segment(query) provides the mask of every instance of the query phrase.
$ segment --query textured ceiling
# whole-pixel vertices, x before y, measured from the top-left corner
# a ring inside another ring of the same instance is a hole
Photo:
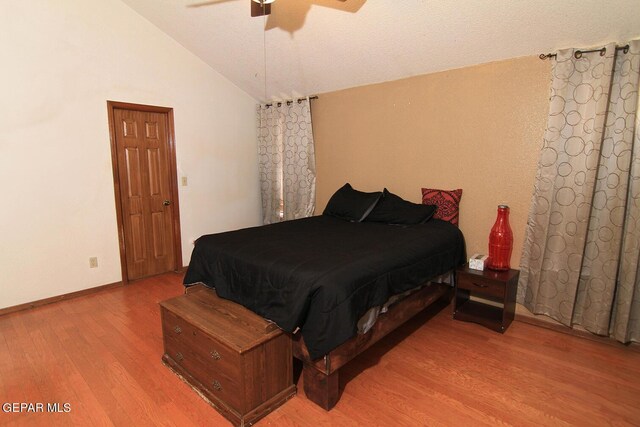
[[[282,99],[325,92],[521,56],[535,55],[567,47],[588,47],[640,37],[640,2],[635,0],[348,0],[343,3],[336,0],[275,0],[270,18],[250,17],[250,0],[122,0],[128,5],[256,99]]]

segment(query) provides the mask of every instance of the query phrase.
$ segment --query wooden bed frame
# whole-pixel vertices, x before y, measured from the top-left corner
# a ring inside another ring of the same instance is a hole
[[[339,371],[344,365],[430,305],[444,296],[451,297],[453,289],[451,285],[438,283],[430,283],[418,291],[390,307],[386,313],[380,315],[371,329],[365,334],[360,334],[347,341],[320,359],[311,360],[300,331],[293,335],[293,356],[303,362],[303,373],[304,390],[307,398],[326,410],[333,408],[339,400]]]

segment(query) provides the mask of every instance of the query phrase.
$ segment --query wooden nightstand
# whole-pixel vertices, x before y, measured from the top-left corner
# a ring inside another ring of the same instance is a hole
[[[519,270],[498,271],[488,270],[481,271],[470,269],[466,265],[456,269],[456,279],[455,294],[453,304],[453,315],[454,319],[478,323],[496,331],[503,333],[514,318],[515,310],[515,301]],[[475,297],[479,298],[486,301],[478,301]]]

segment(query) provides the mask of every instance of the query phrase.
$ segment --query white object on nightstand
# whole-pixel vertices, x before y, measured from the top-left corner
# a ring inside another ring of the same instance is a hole
[[[469,268],[471,269],[483,271],[488,263],[488,256],[486,255],[479,254],[475,253],[477,254],[473,254],[469,260]]]

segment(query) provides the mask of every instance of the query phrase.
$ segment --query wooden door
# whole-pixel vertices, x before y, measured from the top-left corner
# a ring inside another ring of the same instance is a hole
[[[176,241],[173,204],[178,202],[172,196],[176,173],[171,171],[171,166],[168,124],[169,117],[167,113],[129,109],[112,108],[112,130],[114,134],[117,163],[117,183],[119,188],[121,233],[121,252],[124,248],[124,261],[125,279],[132,280],[163,273],[181,267],[176,264]]]

